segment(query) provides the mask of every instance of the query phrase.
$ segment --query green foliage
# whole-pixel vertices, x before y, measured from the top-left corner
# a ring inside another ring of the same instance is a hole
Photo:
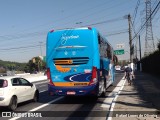
[[[6,72],[7,70],[12,71],[10,70],[20,71],[24,71],[24,70],[26,63],[20,63],[16,62],[4,61],[0,60],[0,65],[1,71],[0,72]]]
[[[38,57],[34,57],[32,60],[28,60],[30,61],[26,64],[25,68],[25,72],[33,73],[41,71],[44,71],[45,70],[45,66],[46,66],[44,61],[42,60]]]
[[[153,74],[160,75],[160,63],[159,65],[160,59],[160,52],[158,50],[153,53],[141,59],[143,60],[141,61],[142,63],[142,70],[145,72]]]
[[[34,57],[31,61],[30,59],[28,63],[20,63],[16,62],[4,61],[0,60],[0,73],[6,73],[6,71],[12,71],[12,70],[20,72],[21,71],[32,73],[36,72],[43,71],[45,70],[45,66],[46,66],[45,62],[38,57]]]
[[[159,50],[160,52],[160,40],[157,45],[157,47]]]
[[[0,73],[6,73],[6,69],[2,67],[0,69]]]

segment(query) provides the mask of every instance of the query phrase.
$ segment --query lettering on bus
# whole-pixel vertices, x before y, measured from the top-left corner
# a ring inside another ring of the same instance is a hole
[[[61,41],[62,39],[61,44],[61,45],[65,45],[68,39],[75,39],[79,38],[79,35],[75,35],[67,36],[66,34],[62,34]]]

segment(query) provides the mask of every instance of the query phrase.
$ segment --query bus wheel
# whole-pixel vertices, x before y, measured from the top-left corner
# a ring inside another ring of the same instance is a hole
[[[97,101],[98,97],[97,95],[93,96],[89,96],[89,98],[93,101]]]

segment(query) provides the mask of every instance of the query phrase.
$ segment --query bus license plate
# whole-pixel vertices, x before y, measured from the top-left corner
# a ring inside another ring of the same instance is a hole
[[[67,95],[75,95],[76,94],[75,91],[69,91],[68,90]]]

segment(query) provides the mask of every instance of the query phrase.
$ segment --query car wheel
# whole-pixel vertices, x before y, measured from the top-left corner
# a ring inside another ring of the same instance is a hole
[[[40,92],[36,91],[33,98],[33,102],[38,102],[39,100],[39,93]]]
[[[17,97],[15,96],[14,95],[11,99],[10,103],[8,107],[9,109],[13,111],[16,110],[17,106]]]

